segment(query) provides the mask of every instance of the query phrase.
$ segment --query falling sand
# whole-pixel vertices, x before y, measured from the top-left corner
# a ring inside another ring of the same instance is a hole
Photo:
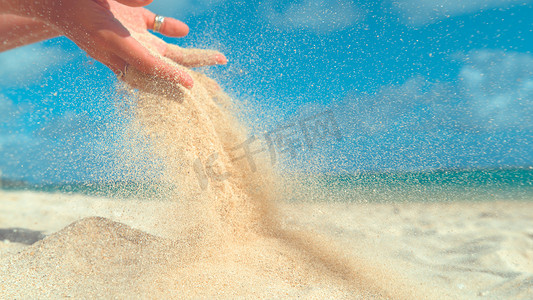
[[[176,66],[189,73],[196,83],[190,91],[146,76],[132,68],[125,74],[124,81],[134,88],[126,91],[132,118],[131,130],[143,136],[153,158],[164,166],[162,181],[174,187],[165,200],[172,204],[157,216],[159,220],[156,236],[104,218],[95,217],[82,219],[11,257],[4,265],[3,287],[11,287],[2,293],[8,297],[71,297],[88,298],[100,297],[179,298],[246,297],[250,298],[295,297],[326,298],[376,298],[413,299],[431,297],[391,269],[369,258],[345,255],[333,242],[312,232],[287,226],[275,203],[284,198],[278,193],[281,182],[275,171],[256,154],[249,160],[243,148],[234,148],[247,140],[247,130],[235,119],[236,108],[231,98],[222,92],[214,81],[203,74]]]

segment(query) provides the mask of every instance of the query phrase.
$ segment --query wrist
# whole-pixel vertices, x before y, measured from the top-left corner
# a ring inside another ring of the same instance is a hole
[[[2,12],[35,19],[46,22],[50,21],[54,11],[55,7],[58,4],[62,2],[62,0],[0,0],[0,2],[4,8]]]

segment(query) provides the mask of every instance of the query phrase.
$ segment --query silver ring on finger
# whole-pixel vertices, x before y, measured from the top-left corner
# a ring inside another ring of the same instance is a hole
[[[154,32],[160,32],[160,30],[162,26],[165,19],[165,17],[158,15],[155,16],[155,17],[153,29]]]

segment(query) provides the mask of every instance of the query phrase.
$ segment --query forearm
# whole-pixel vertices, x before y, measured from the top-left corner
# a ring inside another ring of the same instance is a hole
[[[0,0],[0,51],[4,51],[10,49],[20,46],[52,38],[60,35],[56,28],[50,25],[48,21],[51,15],[55,5],[64,0]]]
[[[37,42],[59,36],[60,34],[52,27],[44,23],[31,18],[8,14],[0,14],[0,52],[21,46]]]
[[[41,20],[47,19],[51,13],[53,9],[55,3],[63,1],[64,0],[0,0],[0,14],[9,14],[16,15],[24,17],[28,17]]]

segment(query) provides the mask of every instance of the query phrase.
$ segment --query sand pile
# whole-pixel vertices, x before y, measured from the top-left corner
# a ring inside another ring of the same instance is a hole
[[[88,298],[112,298],[119,297],[162,298],[263,297],[291,297],[340,298],[381,298],[385,294],[368,292],[366,287],[357,289],[327,275],[331,272],[320,262],[282,240],[263,238],[253,242],[221,244],[217,253],[196,252],[184,242],[157,237],[105,218],[91,217],[76,222],[3,262],[1,287],[3,298],[50,298],[65,297]],[[367,266],[364,272],[378,273]],[[374,279],[384,282],[386,276]]]
[[[278,199],[275,172],[248,148],[246,130],[235,120],[232,100],[220,90],[215,82],[200,73],[185,69],[195,80],[193,90],[187,90],[144,75],[130,68],[123,79],[132,86],[143,90],[128,90],[131,111],[134,116],[131,131],[140,133],[153,155],[165,167],[162,179],[174,187],[168,200],[174,205],[160,213],[163,237],[157,237],[102,218],[84,219],[43,240],[4,262],[9,275],[4,277],[2,288],[8,287],[10,297],[30,296],[123,297],[135,295],[141,297],[203,297],[224,296],[273,297],[292,296],[364,298],[414,298],[414,291],[387,270],[379,270],[363,260],[346,257],[329,242],[307,232],[286,229],[275,208],[275,203]]]
[[[9,298],[76,297],[107,297],[111,295],[119,297],[129,295],[148,295],[151,280],[163,266],[168,267],[171,261],[168,250],[172,244],[161,239],[104,218],[93,217],[80,220],[26,249],[5,264],[5,270],[4,284],[15,284],[18,288],[14,290],[9,290],[3,295]]]

